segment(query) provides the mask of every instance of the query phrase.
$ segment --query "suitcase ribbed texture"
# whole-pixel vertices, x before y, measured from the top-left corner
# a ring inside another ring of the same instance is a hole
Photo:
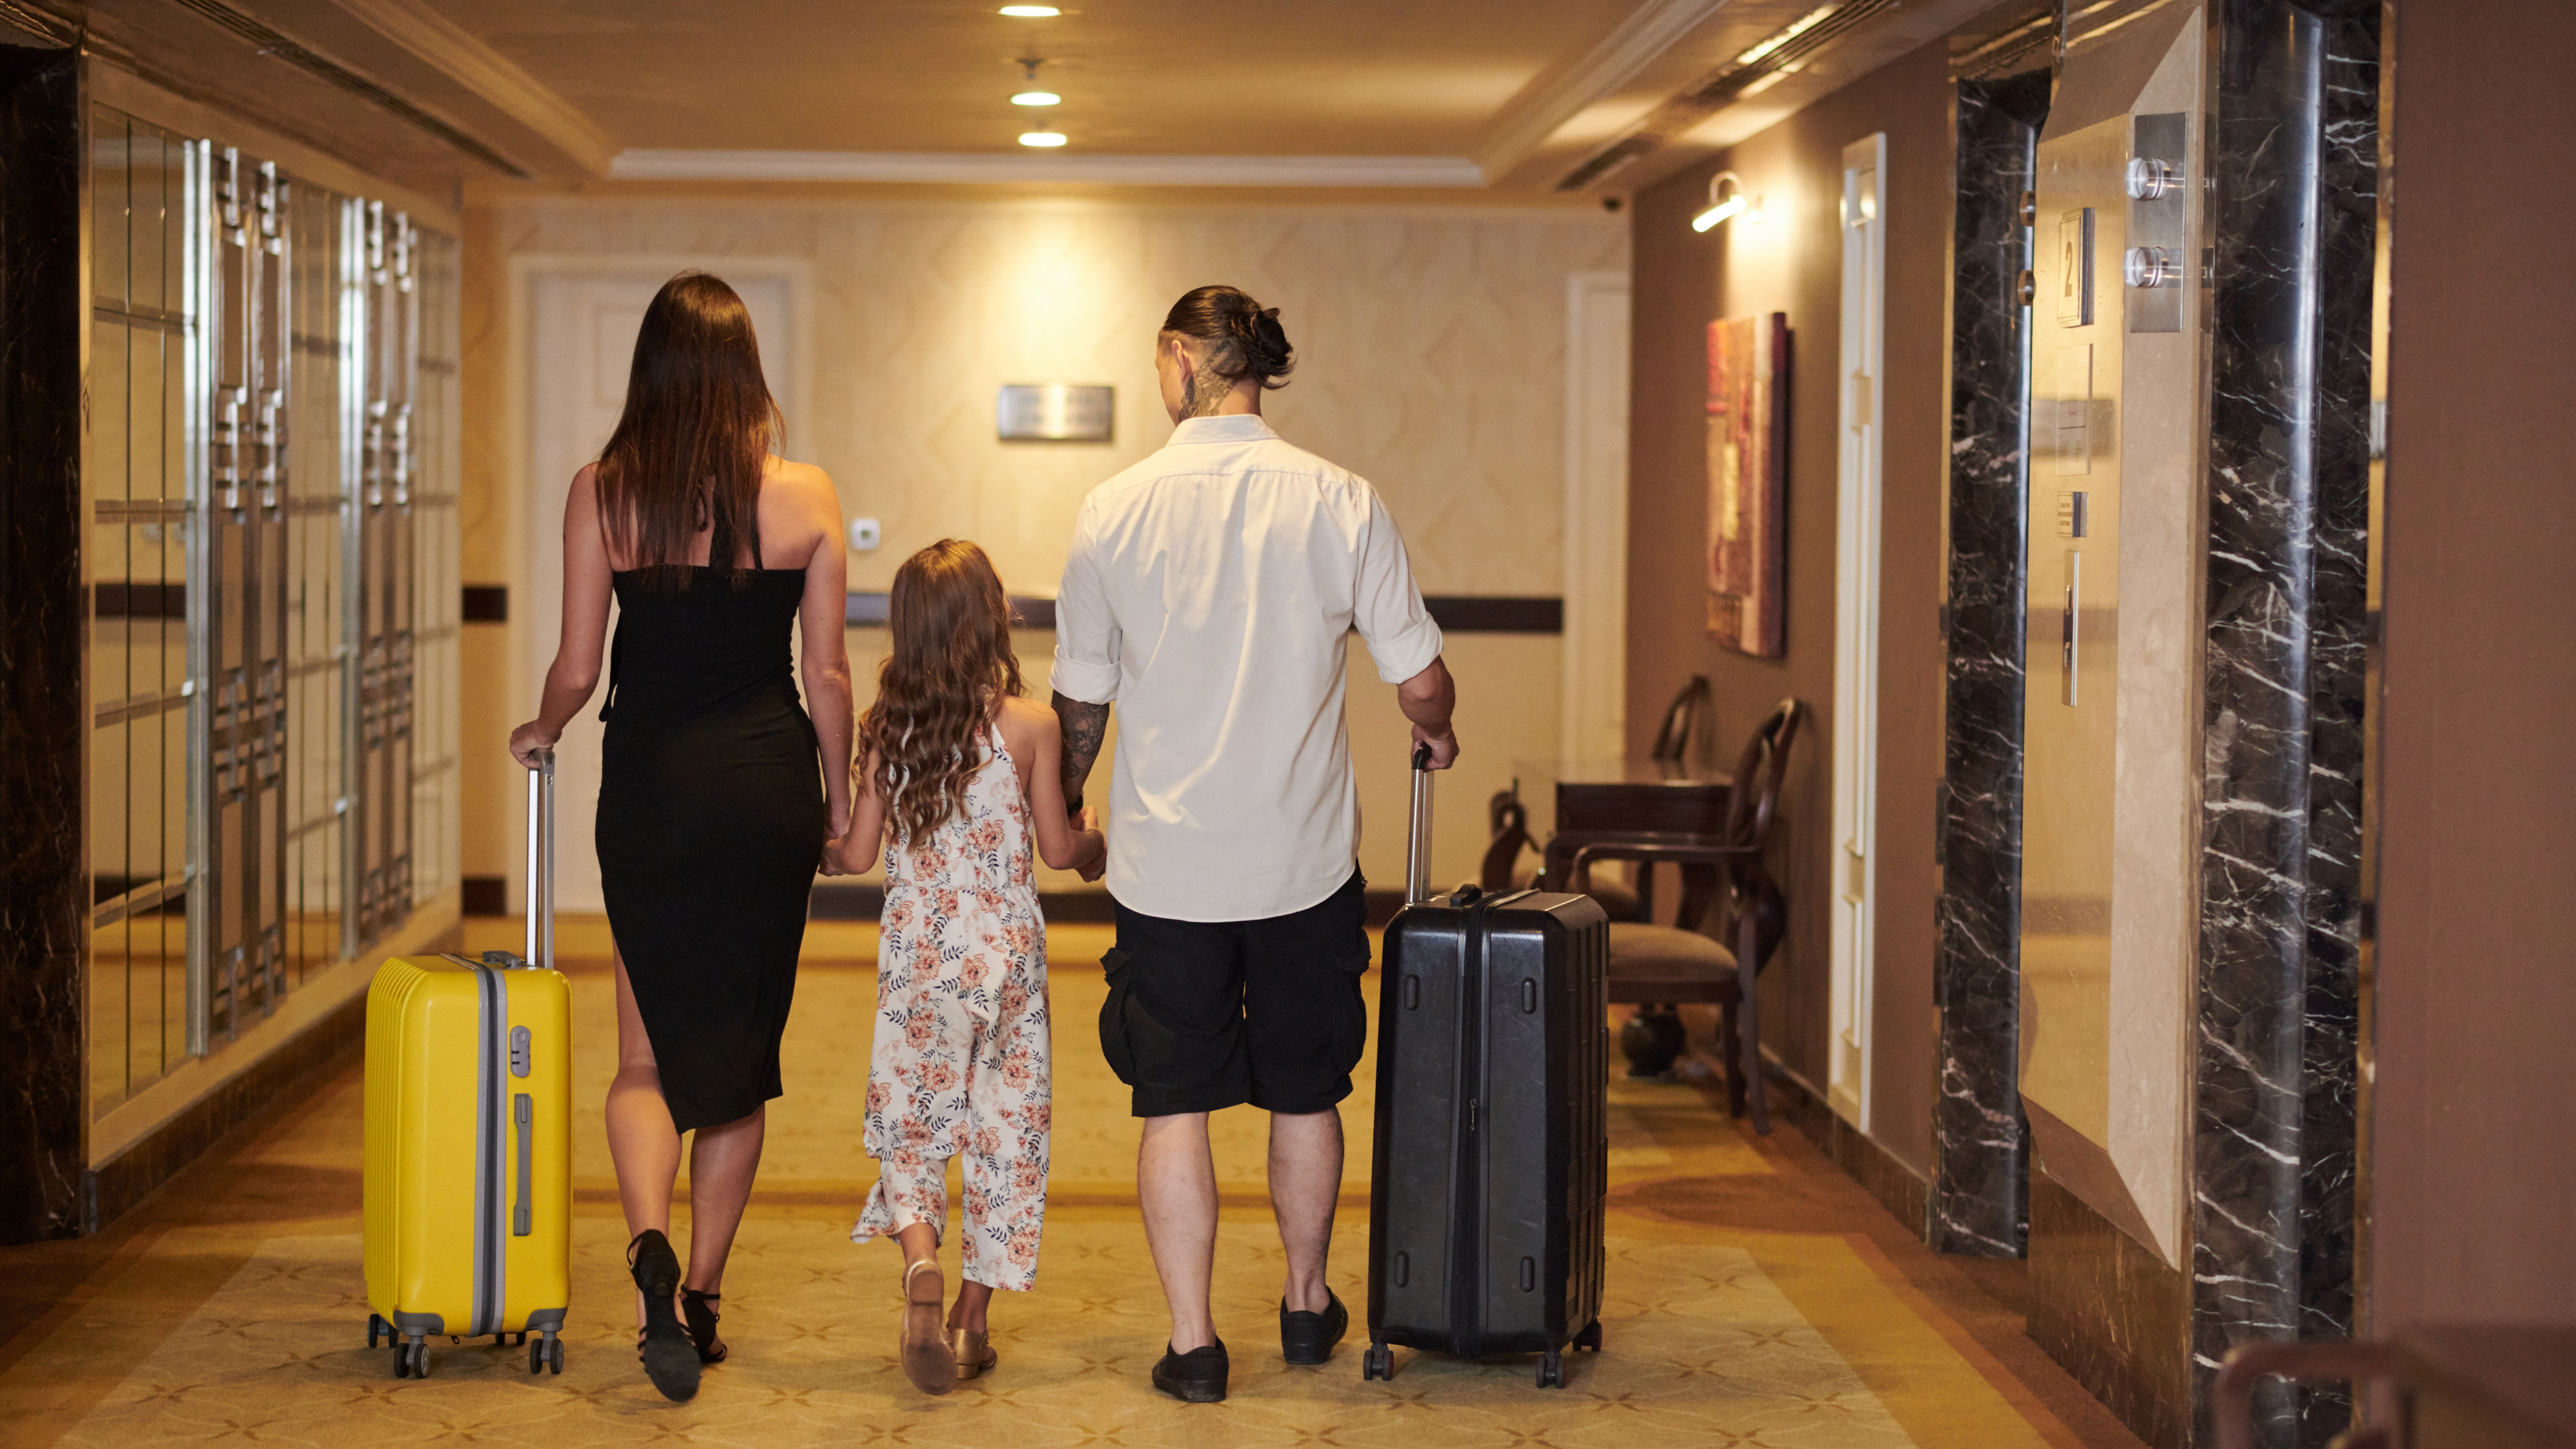
[[[1528,892],[1488,898],[1466,890],[1406,907],[1387,931],[1382,977],[1368,1315],[1373,1345],[1363,1372],[1375,1378],[1388,1372],[1387,1343],[1466,1356],[1540,1352],[1542,1385],[1562,1384],[1560,1354],[1569,1343],[1596,1347],[1605,1255],[1607,1026],[1605,917],[1588,896]]]

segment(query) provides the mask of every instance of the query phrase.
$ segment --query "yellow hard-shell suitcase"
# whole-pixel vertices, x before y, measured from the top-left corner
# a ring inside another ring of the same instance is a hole
[[[562,1371],[561,1331],[569,1301],[570,1151],[569,999],[565,978],[552,968],[552,758],[543,752],[530,776],[529,931],[525,958],[494,950],[475,960],[454,954],[388,960],[373,979],[367,1006],[363,1205],[369,1348],[392,1341],[396,1377],[428,1376],[428,1338],[490,1336],[527,1343],[529,1372]]]

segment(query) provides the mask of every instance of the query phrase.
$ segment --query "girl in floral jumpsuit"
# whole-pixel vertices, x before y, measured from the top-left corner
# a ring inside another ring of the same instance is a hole
[[[887,854],[875,1029],[864,1140],[881,1171],[851,1237],[893,1236],[905,1251],[901,1361],[914,1384],[935,1395],[994,1366],[986,1314],[992,1289],[1032,1286],[1043,1217],[1051,1104],[1045,940],[1032,872],[1032,849],[1053,868],[1098,873],[1104,843],[1088,817],[1068,821],[1059,779],[1059,733],[1054,713],[1025,699],[1010,642],[1007,598],[984,553],[973,543],[945,539],[913,556],[896,575],[889,606],[894,650],[881,668],[879,697],[859,723],[863,763],[850,833],[828,848],[826,874],[857,873],[872,865],[882,840]],[[965,1188],[962,1290],[942,1321],[944,1287],[936,1253],[947,1221],[946,1162],[961,1155]]]

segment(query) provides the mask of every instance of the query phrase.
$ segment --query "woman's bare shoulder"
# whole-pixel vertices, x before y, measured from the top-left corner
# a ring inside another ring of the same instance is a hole
[[[782,496],[803,504],[818,504],[838,510],[838,498],[836,486],[824,470],[815,465],[774,458],[768,476],[768,483],[780,490]]]

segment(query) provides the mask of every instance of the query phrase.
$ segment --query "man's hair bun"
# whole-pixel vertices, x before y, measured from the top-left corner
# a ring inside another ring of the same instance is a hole
[[[1264,308],[1237,287],[1216,285],[1194,288],[1171,307],[1162,328],[1210,344],[1208,365],[1229,384],[1251,376],[1264,388],[1282,387],[1294,366],[1294,350],[1280,324],[1278,308]]]

